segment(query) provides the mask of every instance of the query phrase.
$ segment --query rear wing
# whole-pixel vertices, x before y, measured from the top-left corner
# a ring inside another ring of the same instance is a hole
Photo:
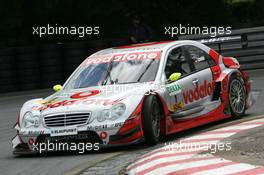
[[[186,35],[184,36],[179,36],[179,39],[182,40],[194,40],[202,43],[206,45],[207,45],[220,53],[221,53],[223,49],[224,51],[228,46],[232,45],[234,46],[242,42],[242,36],[240,35],[226,36],[212,37],[209,35]]]
[[[231,36],[233,37],[229,36],[231,37],[223,37],[213,38],[205,39],[201,39],[200,42],[204,44],[221,44],[225,42],[239,41],[241,40],[241,36]]]
[[[220,53],[221,55],[229,57],[236,57],[241,64],[243,69],[251,69],[264,68],[264,26],[262,27],[248,28],[244,29],[232,30],[231,34],[227,35],[218,35],[218,37],[211,37],[211,35],[186,35],[177,37],[180,40],[194,40],[202,43],[206,45]]]
[[[242,37],[240,36],[232,36],[228,37],[221,37],[217,38],[201,39],[200,42],[202,43],[210,46],[211,44],[213,48],[213,45],[217,45],[217,49],[214,50],[217,50],[220,54],[222,51],[222,45],[225,43],[234,44],[238,42],[240,42]]]

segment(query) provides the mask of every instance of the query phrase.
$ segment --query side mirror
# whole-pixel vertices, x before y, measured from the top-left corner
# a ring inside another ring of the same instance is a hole
[[[63,87],[59,84],[53,86],[53,90],[56,92],[60,91],[62,88]]]
[[[176,81],[181,77],[181,73],[177,72],[178,73],[172,73],[169,78],[170,81]]]

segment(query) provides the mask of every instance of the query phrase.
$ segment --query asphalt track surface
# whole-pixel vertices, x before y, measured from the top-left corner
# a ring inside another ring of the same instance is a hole
[[[131,159],[120,160],[127,155],[134,155],[134,159],[143,154],[141,152],[147,152],[155,148],[149,148],[144,145],[135,146],[122,148],[108,149],[98,152],[82,154],[68,153],[59,153],[43,155],[22,157],[17,157],[12,154],[11,138],[16,134],[13,126],[16,121],[18,112],[24,102],[30,99],[40,97],[45,97],[53,92],[49,90],[35,90],[37,91],[18,92],[12,93],[0,94],[0,168],[1,175],[8,174],[8,175],[15,174],[26,174],[24,175],[37,174],[41,175],[44,174],[63,174],[67,172],[75,173],[97,164],[103,160],[105,161],[114,157],[120,161],[112,161],[108,164],[104,164],[100,166],[107,171],[107,167],[102,167],[102,166],[117,167],[121,168],[120,163],[121,161],[125,166]],[[244,118],[237,120],[227,120],[204,126],[193,129],[189,131],[182,132],[174,137],[173,135],[164,140],[167,141],[171,141],[187,135],[192,135],[198,132],[224,126],[233,124],[235,122],[240,122],[252,119],[259,115],[264,114],[264,70],[255,70],[253,71],[249,71],[250,77],[253,81],[252,86],[253,91],[258,91],[259,95],[255,105],[249,110]],[[163,146],[165,144],[161,144],[155,147]],[[111,172],[114,174],[118,172]]]

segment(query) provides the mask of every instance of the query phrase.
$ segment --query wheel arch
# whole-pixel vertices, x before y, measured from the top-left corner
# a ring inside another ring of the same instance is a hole
[[[222,104],[224,104],[225,108],[228,109],[229,107],[229,82],[231,77],[235,76],[240,78],[244,83],[246,89],[247,89],[247,81],[243,73],[240,69],[231,69],[227,68],[229,69],[225,69],[215,81],[215,88],[213,94],[212,100],[217,100],[221,99]],[[248,96],[249,90],[246,90],[246,95]]]
[[[166,119],[169,114],[169,111],[165,100],[164,99],[160,94],[156,93],[155,92],[155,96],[156,96],[162,111],[163,115],[161,119],[160,124],[161,134],[165,135],[166,133]]]
[[[215,86],[213,94],[213,100],[218,100],[220,96],[221,97],[223,98],[224,95],[227,95],[228,91],[228,83],[231,76],[237,76],[243,78],[243,76],[241,72],[237,69],[224,69],[226,70],[222,71],[218,78],[215,81]]]

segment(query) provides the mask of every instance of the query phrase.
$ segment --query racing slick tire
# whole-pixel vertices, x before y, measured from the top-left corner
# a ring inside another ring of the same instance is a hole
[[[159,102],[156,96],[152,95],[148,95],[144,101],[142,111],[142,125],[144,134],[145,142],[149,145],[154,145],[158,143],[160,139],[160,121],[162,114]]]
[[[229,104],[232,118],[233,117],[239,118],[242,117],[244,115],[246,108],[246,98],[247,96],[245,87],[244,83],[242,79],[236,76],[232,75],[229,82]]]

